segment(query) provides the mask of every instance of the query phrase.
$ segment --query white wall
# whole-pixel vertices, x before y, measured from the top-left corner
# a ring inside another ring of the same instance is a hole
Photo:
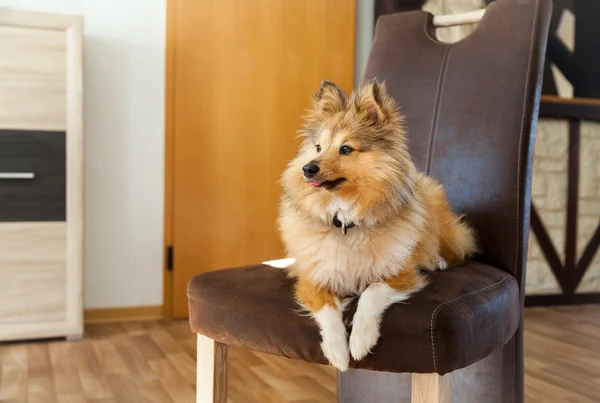
[[[356,24],[355,28],[356,32],[355,45],[355,87],[358,88],[360,86],[370,51],[373,37],[374,5],[374,0],[356,0]]]
[[[162,261],[163,223],[165,40],[166,0],[0,0],[0,6],[38,11],[84,15],[85,29],[84,73],[85,77],[85,107],[84,111],[86,228],[85,307],[111,307],[145,305],[158,305],[162,303]]]

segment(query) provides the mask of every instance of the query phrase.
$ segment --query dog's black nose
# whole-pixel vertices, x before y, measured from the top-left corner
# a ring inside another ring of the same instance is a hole
[[[303,166],[303,170],[305,178],[311,178],[316,175],[319,171],[320,169],[318,165],[312,162]]]

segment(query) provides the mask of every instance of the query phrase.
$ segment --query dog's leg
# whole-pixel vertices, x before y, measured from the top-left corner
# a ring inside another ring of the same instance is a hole
[[[380,336],[380,324],[382,316],[386,309],[394,303],[403,301],[409,298],[411,294],[418,291],[423,288],[425,284],[424,280],[414,267],[409,268],[411,269],[403,270],[394,277],[382,282],[372,283],[360,296],[357,309],[353,319],[352,330],[349,343],[350,353],[354,359],[359,360],[365,357],[376,344]]]
[[[321,347],[325,356],[333,366],[342,371],[348,370],[349,359],[348,342],[346,328],[343,321],[343,305],[340,299],[333,293],[318,286],[307,280],[299,279],[296,289],[296,297],[303,307],[309,311],[319,327],[322,340]]]
[[[441,257],[439,257],[436,262],[436,269],[439,270],[446,270],[448,267],[448,263]]]

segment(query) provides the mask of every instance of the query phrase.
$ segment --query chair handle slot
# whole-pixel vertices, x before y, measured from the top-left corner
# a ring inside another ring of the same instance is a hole
[[[482,18],[486,10],[484,8],[479,10],[475,10],[463,13],[453,14],[434,16],[433,21],[433,25],[436,27],[447,27],[451,26],[471,24],[479,22]]]

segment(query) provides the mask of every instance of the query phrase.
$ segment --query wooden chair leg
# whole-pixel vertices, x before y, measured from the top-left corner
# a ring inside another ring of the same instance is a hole
[[[412,374],[412,392],[411,403],[450,403],[450,374],[442,376],[436,374]]]
[[[196,403],[226,403],[227,399],[227,346],[217,342],[205,336],[197,334],[197,373],[196,396]]]

